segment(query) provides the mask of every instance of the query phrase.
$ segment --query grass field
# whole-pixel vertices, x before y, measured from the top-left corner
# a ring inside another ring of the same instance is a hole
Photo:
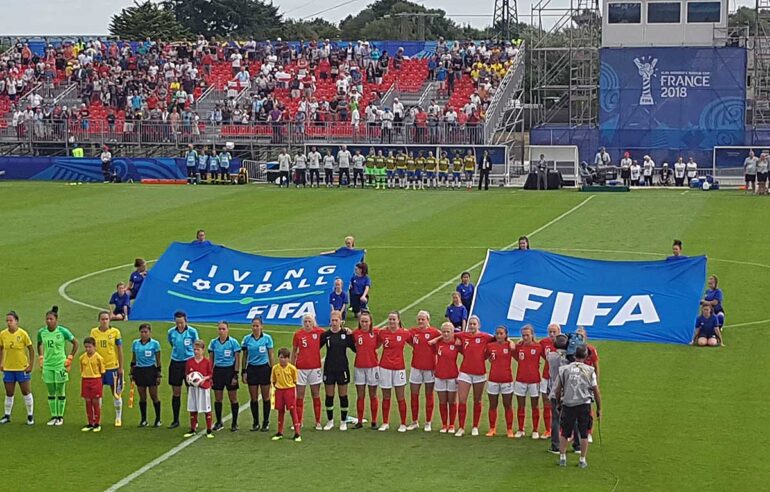
[[[206,228],[209,240],[243,250],[279,255],[309,254],[338,246],[346,234],[356,235],[358,246],[366,248],[374,285],[371,306],[378,323],[388,310],[406,308],[403,318],[411,322],[418,309],[427,309],[440,319],[460,272],[483,259],[486,248],[501,248],[530,233],[533,247],[579,256],[609,259],[656,259],[668,254],[673,237],[684,240],[686,255],[708,254],[709,272],[719,274],[729,324],[723,350],[668,345],[596,342],[602,360],[603,442],[591,446],[588,470],[579,470],[572,455],[569,468],[559,470],[544,441],[486,438],[486,405],[482,419],[482,437],[456,438],[440,434],[358,431],[306,432],[303,443],[271,442],[268,434],[223,431],[212,440],[199,440],[128,483],[126,490],[233,490],[247,487],[274,490],[284,485],[315,490],[509,490],[513,488],[595,490],[759,490],[767,487],[770,475],[765,435],[756,433],[768,404],[770,364],[762,338],[770,324],[766,300],[770,267],[768,200],[731,191],[710,192],[646,191],[592,196],[570,191],[543,193],[503,190],[486,193],[324,190],[283,190],[249,187],[166,187],[3,182],[0,186],[0,273],[0,310],[15,309],[33,338],[52,303],[61,306],[61,322],[81,338],[96,324],[96,309],[62,299],[58,289],[67,282],[65,295],[86,305],[105,306],[117,280],[127,280],[135,255],[155,260],[172,240],[190,241],[197,228]],[[137,429],[138,410],[124,410],[124,428],[112,428],[113,406],[105,404],[103,433],[82,435],[79,429],[85,419],[77,371],[73,372],[64,427],[47,428],[48,411],[39,372],[35,374],[36,427],[25,427],[23,403],[17,392],[12,424],[0,427],[4,466],[16,489],[102,491],[181,443],[183,430]],[[269,327],[277,346],[289,346],[291,327]],[[165,424],[170,421],[170,390],[165,384],[161,389]],[[137,322],[118,323],[127,342],[136,337]],[[162,340],[168,325],[155,323],[155,337]],[[214,327],[201,326],[201,334],[207,340],[214,336]],[[235,326],[233,335],[240,339],[246,328]],[[241,388],[241,403],[247,402],[246,388]]]

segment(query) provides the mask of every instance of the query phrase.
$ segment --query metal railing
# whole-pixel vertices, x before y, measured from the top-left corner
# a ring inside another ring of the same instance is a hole
[[[503,118],[511,99],[521,86],[524,76],[525,44],[523,41],[511,66],[501,82],[491,100],[487,110],[485,124],[485,135],[491,139]]]
[[[483,123],[461,125],[441,122],[422,126],[410,125],[395,125],[391,128],[383,128],[379,123],[371,125],[363,123],[355,128],[349,122],[305,123],[288,122],[214,125],[208,123],[143,121],[139,122],[117,122],[111,125],[105,121],[73,120],[22,121],[17,127],[11,126],[0,129],[0,141],[5,143],[40,144],[58,143],[68,145],[76,143],[81,144],[161,145],[178,146],[190,143],[204,145],[222,145],[226,142],[249,146],[268,145],[299,145],[317,143],[388,144],[417,144],[482,145],[486,142]]]

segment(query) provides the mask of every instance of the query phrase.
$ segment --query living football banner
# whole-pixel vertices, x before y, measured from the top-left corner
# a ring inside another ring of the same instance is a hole
[[[139,320],[169,320],[177,310],[186,312],[191,322],[218,322],[223,320],[234,323],[248,323],[256,316],[261,316],[265,324],[300,325],[305,314],[313,314],[320,326],[328,326],[330,314],[329,295],[334,287],[334,279],[342,277],[346,291],[355,266],[364,256],[364,251],[342,248],[331,254],[295,258],[262,256],[241,252],[218,245],[174,242],[170,245],[147,275],[131,311],[131,318]]]
[[[540,338],[546,336],[548,323],[558,323],[564,332],[572,332],[579,326],[584,326],[590,338],[613,340],[686,344],[691,341],[706,273],[706,256],[656,261],[608,261],[577,258],[537,250],[489,251],[476,289],[472,312],[482,320],[482,330],[492,333],[498,325],[507,326],[511,334],[517,333],[524,324],[531,324]]]

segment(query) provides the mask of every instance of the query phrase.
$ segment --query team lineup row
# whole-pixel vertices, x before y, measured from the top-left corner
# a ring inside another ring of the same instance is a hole
[[[172,428],[178,428],[182,386],[188,385],[188,410],[211,414],[209,389],[214,389],[216,423],[207,426],[210,431],[223,428],[222,405],[225,390],[232,408],[232,430],[238,430],[238,391],[240,381],[248,386],[252,418],[252,430],[269,430],[272,388],[281,391],[281,410],[296,411],[296,435],[303,420],[306,387],[310,387],[316,430],[334,428],[335,391],[339,398],[340,430],[347,430],[349,401],[347,389],[351,379],[348,351],[354,352],[353,377],[357,392],[355,428],[363,428],[367,387],[371,428],[388,431],[392,393],[395,393],[400,420],[399,433],[419,428],[420,392],[423,386],[424,431],[431,431],[437,393],[442,433],[465,434],[468,394],[473,394],[472,434],[477,436],[485,385],[489,398],[490,436],[496,434],[498,398],[503,400],[508,437],[524,437],[526,397],[531,397],[532,438],[551,438],[551,414],[548,354],[555,351],[553,341],[561,330],[556,324],[548,327],[548,337],[536,342],[532,328],[522,329],[520,342],[510,342],[506,328],[498,326],[494,336],[481,332],[479,318],[470,316],[466,331],[457,332],[451,322],[444,323],[440,330],[430,326],[430,315],[424,311],[418,313],[415,328],[404,329],[398,312],[389,313],[386,327],[375,329],[370,313],[361,311],[356,330],[342,327],[342,314],[334,311],[329,330],[318,328],[312,315],[303,318],[303,327],[294,334],[291,349],[277,364],[272,336],[263,331],[261,319],[254,318],[250,333],[239,342],[230,336],[227,322],[218,323],[218,336],[208,343],[210,373],[196,361],[204,352],[196,355],[197,330],[187,324],[185,313],[175,313],[175,326],[168,330],[167,341],[171,349],[167,380],[172,389]],[[83,430],[100,429],[100,402],[103,385],[110,387],[115,407],[115,426],[122,426],[123,341],[120,330],[110,325],[110,313],[101,312],[98,325],[83,342],[87,350],[79,358],[82,379],[81,394],[87,402],[88,424]],[[37,332],[39,366],[47,388],[51,419],[48,425],[62,425],[66,400],[66,386],[72,361],[78,352],[79,342],[68,329],[58,324],[58,310],[54,308],[46,314],[46,325]],[[0,357],[7,393],[3,423],[9,423],[16,384],[20,386],[28,411],[28,423],[33,423],[33,404],[30,383],[34,360],[32,340],[19,325],[16,313],[7,314],[7,328],[0,333]],[[140,337],[131,344],[130,381],[139,394],[140,426],[147,426],[147,399],[153,401],[156,428],[161,426],[161,407],[157,392],[162,378],[161,343],[153,338],[149,323],[140,325]],[[296,367],[296,378],[288,377],[278,386],[274,366]],[[598,370],[598,353],[589,345],[586,363]],[[322,426],[320,386],[325,385],[326,424]],[[514,434],[512,396],[518,399],[518,429]],[[412,346],[412,360],[408,378],[404,354],[406,345]],[[411,395],[411,421],[407,416],[405,389],[408,382]],[[545,431],[540,433],[540,400],[542,395]],[[190,373],[202,373],[203,380],[190,381]],[[72,345],[69,355],[65,350],[67,341]],[[260,395],[262,399],[262,421],[259,409]],[[514,359],[517,363],[515,377],[512,369]],[[377,424],[381,409],[382,425]]]

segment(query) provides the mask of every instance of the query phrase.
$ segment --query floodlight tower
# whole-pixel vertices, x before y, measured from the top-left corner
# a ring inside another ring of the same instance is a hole
[[[493,22],[492,26],[496,36],[500,40],[505,40],[509,41],[519,36],[518,29],[518,15],[517,0],[495,0],[495,4],[493,16]]]

